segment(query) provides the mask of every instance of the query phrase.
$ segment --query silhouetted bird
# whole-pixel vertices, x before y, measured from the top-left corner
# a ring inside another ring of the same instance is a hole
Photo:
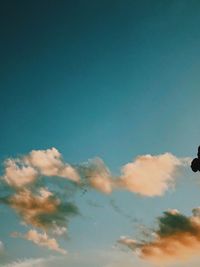
[[[191,163],[191,168],[193,172],[195,172],[200,171],[200,145],[198,148],[198,153],[197,154],[198,158],[194,158]]]

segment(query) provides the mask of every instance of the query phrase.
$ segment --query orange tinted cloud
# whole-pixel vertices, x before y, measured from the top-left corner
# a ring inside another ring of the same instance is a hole
[[[55,196],[51,192],[44,188],[40,188],[38,193],[34,193],[27,189],[22,190],[18,192],[11,196],[8,200],[9,205],[19,214],[24,222],[31,225],[35,227],[39,227],[46,230],[51,229],[57,229],[57,227],[65,227],[68,216],[77,214],[78,212],[77,208],[71,203],[67,203],[63,202]]]
[[[199,254],[200,246],[200,224],[199,209],[193,209],[193,215],[189,217],[183,215],[176,210],[164,212],[164,215],[158,218],[158,229],[152,234],[155,236],[151,241],[143,242],[138,242],[133,239],[129,238],[121,238],[118,242],[126,246],[130,249],[137,252],[140,257],[146,260],[149,260],[158,263],[178,261],[184,261],[194,256]]]

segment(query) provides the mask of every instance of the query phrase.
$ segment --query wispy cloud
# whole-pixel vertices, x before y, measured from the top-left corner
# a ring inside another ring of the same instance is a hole
[[[38,258],[22,259],[20,261],[20,259],[11,263],[3,265],[0,265],[2,267],[44,267],[48,266],[48,263],[52,261],[54,258],[55,257],[51,257],[46,259],[44,258]]]
[[[55,238],[50,238],[47,234],[46,232],[42,233],[40,233],[34,229],[30,229],[26,234],[22,234],[17,232],[12,233],[13,238],[14,237],[18,237],[31,241],[35,244],[42,247],[46,247],[51,250],[58,252],[65,255],[66,253],[67,255],[67,251],[59,247],[59,246]]]
[[[95,189],[103,193],[107,194],[111,193],[113,189],[114,181],[111,173],[107,167],[104,163],[102,159],[98,158],[94,158],[96,159],[91,159],[84,163],[78,166],[78,170],[83,181],[87,186]]]

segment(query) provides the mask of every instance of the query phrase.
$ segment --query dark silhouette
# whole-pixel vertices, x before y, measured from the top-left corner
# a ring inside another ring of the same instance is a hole
[[[197,157],[199,158],[194,158],[191,163],[191,168],[193,172],[195,172],[200,171],[200,147],[199,145],[198,150]]]

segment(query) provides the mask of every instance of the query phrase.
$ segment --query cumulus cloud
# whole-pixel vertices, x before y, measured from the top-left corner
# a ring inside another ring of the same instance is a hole
[[[104,193],[110,193],[114,190],[125,190],[145,196],[151,197],[156,196],[160,196],[164,194],[168,189],[174,185],[175,181],[176,174],[177,168],[181,166],[186,164],[185,159],[179,159],[173,155],[169,153],[159,155],[155,156],[149,155],[145,155],[137,157],[135,161],[125,164],[121,169],[121,174],[117,177],[113,177],[109,170],[105,165],[101,159],[97,158],[97,159],[88,161],[88,163],[83,166],[81,170],[82,177],[88,181],[89,186],[95,189]]]
[[[79,214],[77,207],[67,199],[67,191],[72,187],[77,189],[88,188],[92,188],[106,194],[110,194],[115,190],[125,190],[145,196],[151,197],[163,195],[167,189],[175,183],[176,171],[178,167],[185,164],[186,160],[179,159],[169,153],[155,156],[147,155],[137,157],[134,161],[122,166],[120,174],[115,177],[100,158],[89,160],[85,163],[72,166],[64,161],[60,152],[55,148],[51,148],[46,150],[33,150],[26,155],[12,159],[7,159],[4,163],[4,171],[1,180],[2,185],[6,187],[7,195],[0,196],[0,202],[9,205],[19,216],[24,224],[41,229],[53,237],[66,235],[68,227],[68,221],[71,216]],[[58,181],[55,177],[60,177],[65,178]],[[67,187],[62,185],[68,180]],[[43,177],[54,177],[50,180]]]
[[[43,230],[54,237],[66,235],[67,231],[68,223],[70,217],[79,213],[77,207],[71,202],[67,200],[67,195],[62,185],[53,178],[53,183],[47,181],[47,179],[42,179],[43,176],[49,177],[54,176],[65,178],[70,181],[75,182],[79,185],[79,175],[75,168],[63,161],[61,153],[55,148],[44,150],[33,150],[27,155],[12,159],[5,160],[4,165],[4,172],[1,178],[1,183],[6,189],[0,198],[1,203],[3,203],[11,207],[20,217],[23,223],[23,224],[38,228]],[[33,240],[32,241],[39,245],[44,244],[44,246],[55,246],[55,250],[60,250],[56,246],[56,240],[45,235],[37,234],[33,231],[28,233],[24,238],[29,239],[33,237],[38,238]]]
[[[163,195],[168,188],[173,185],[176,168],[181,165],[181,161],[170,153],[166,153],[161,155],[156,156],[146,155],[137,157],[135,161],[127,164],[122,167],[122,174],[120,178],[119,185],[120,187],[124,187],[126,190],[146,196],[158,196]]]
[[[27,189],[22,190],[16,193],[9,198],[7,202],[21,217],[24,222],[33,226],[42,228],[48,230],[49,228],[54,229],[56,227],[61,227],[66,226],[66,221],[69,216],[78,214],[78,209],[73,203],[63,202],[52,194],[48,189],[44,188],[40,188],[38,193],[34,193]]]
[[[182,214],[176,210],[171,210],[164,212],[163,216],[158,218],[158,228],[153,234],[154,238],[150,241],[143,241],[139,242],[133,239],[125,237],[121,238],[118,242],[124,245],[133,251],[136,251],[141,258],[155,262],[159,263],[164,262],[180,261],[188,259],[199,254],[200,246],[200,217],[199,208],[193,210],[192,216],[186,216]]]
[[[35,244],[42,247],[46,247],[51,250],[58,252],[65,255],[67,253],[65,249],[60,248],[56,240],[57,239],[51,238],[49,237],[46,232],[42,233],[37,232],[36,230],[32,229],[33,230],[29,230],[26,234],[22,234],[17,232],[12,233],[12,236],[15,237],[20,237],[33,242]]]
[[[38,177],[43,176],[55,176],[65,178],[75,182],[79,182],[80,178],[78,173],[75,168],[74,168],[69,164],[63,161],[61,153],[55,148],[44,150],[32,150],[29,154],[22,157],[17,158],[13,159],[7,159],[4,163],[4,174],[2,178],[7,184],[16,188],[21,188],[27,185],[35,182]]]
[[[37,171],[33,168],[34,167],[24,165],[22,161],[11,159],[9,159],[5,161],[5,173],[3,177],[3,178],[8,184],[9,185],[15,187],[22,187],[27,184],[32,183],[35,181],[38,175]]]
[[[35,183],[38,177],[45,176],[47,177],[52,176],[62,177],[77,183],[80,187],[84,185],[104,193],[109,194],[114,190],[125,190],[145,196],[162,196],[175,182],[176,171],[179,166],[187,164],[188,160],[184,159],[180,159],[169,153],[167,153],[155,156],[149,155],[138,156],[134,161],[126,164],[121,169],[121,173],[118,177],[114,177],[103,161],[99,158],[92,159],[85,163],[77,165],[74,167],[63,161],[61,153],[55,148],[45,150],[33,150],[28,154],[22,157],[14,159],[9,159],[5,161],[5,169],[2,178],[8,185],[17,188],[22,188],[27,185]]]
[[[42,150],[32,150],[28,155],[23,158],[23,161],[27,164],[32,166],[38,170],[41,175],[50,176],[58,176],[60,177],[67,178],[73,181],[78,182],[80,178],[78,174],[74,168],[70,165],[66,163],[63,162],[61,153],[55,148],[50,148],[52,149]]]

